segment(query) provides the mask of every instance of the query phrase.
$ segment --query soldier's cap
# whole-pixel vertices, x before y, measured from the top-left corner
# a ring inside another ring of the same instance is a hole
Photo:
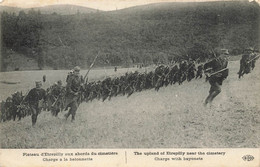
[[[62,85],[62,81],[60,80],[56,82],[58,83],[56,84]]]
[[[246,51],[253,51],[255,50],[251,47],[249,47],[244,50]]]
[[[229,55],[229,53],[227,49],[220,50],[222,51],[222,54]]]
[[[77,67],[74,67],[73,71],[74,69],[74,72],[79,72],[80,71],[80,67],[79,66],[75,66]]]
[[[42,82],[40,81],[35,81],[36,86],[41,86],[42,84]]]

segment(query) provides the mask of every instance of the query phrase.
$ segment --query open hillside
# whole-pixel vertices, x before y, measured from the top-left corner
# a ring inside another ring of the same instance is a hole
[[[31,118],[27,117],[19,121],[14,121],[5,122],[0,124],[1,135],[0,136],[1,148],[231,148],[236,148],[259,147],[260,117],[259,94],[260,82],[260,61],[258,60],[256,64],[256,68],[249,74],[238,80],[237,72],[239,68],[239,61],[229,61],[230,74],[223,84],[222,91],[213,102],[212,106],[204,107],[203,102],[208,94],[209,88],[209,83],[205,82],[205,78],[182,83],[183,85],[174,85],[162,88],[158,92],[154,90],[149,90],[135,93],[128,98],[125,96],[119,96],[111,99],[104,102],[96,100],[86,103],[82,103],[77,112],[76,121],[72,123],[64,118],[65,111],[61,113],[56,117],[51,116],[51,113],[43,111],[38,117],[37,123],[35,127],[31,127]],[[53,80],[66,77],[66,72],[62,75],[61,71],[52,71],[48,79]],[[9,73],[3,73],[7,76],[12,75],[23,77],[28,72],[13,72]],[[98,72],[93,70],[92,77],[102,77],[105,71],[101,70]],[[35,71],[30,73],[32,79],[39,77],[39,71]],[[21,83],[20,87],[26,88],[29,81]],[[112,70],[107,70],[107,74],[112,75],[116,75]],[[127,69],[120,69],[119,75],[124,73]],[[10,85],[9,89],[17,90],[14,85]]]
[[[222,48],[229,49],[230,53],[234,55],[242,53],[244,49],[250,46],[258,48],[259,40],[259,23],[260,7],[256,2],[236,1],[225,1],[221,2],[181,3],[163,3],[147,5],[114,11],[107,12],[79,13],[71,15],[47,14],[40,13],[33,10],[27,14],[22,13],[16,16],[5,13],[2,22],[4,35],[3,38],[3,47],[2,58],[5,59],[10,48],[18,53],[23,54],[36,60],[39,65],[39,69],[44,69],[45,65],[60,69],[68,69],[76,65],[79,65],[84,68],[90,65],[96,54],[100,53],[95,66],[103,66],[120,65],[129,66],[133,64],[140,63],[147,65],[160,62],[167,63],[173,60],[190,57],[195,60],[199,58],[203,60],[209,56],[212,56],[212,50],[216,51]],[[6,67],[2,65],[2,72]],[[16,25],[15,30],[13,25]]]

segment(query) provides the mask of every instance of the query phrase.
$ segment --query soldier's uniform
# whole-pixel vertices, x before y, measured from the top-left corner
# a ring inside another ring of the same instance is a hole
[[[46,82],[46,75],[43,75],[43,82]]]
[[[259,56],[256,52],[254,52],[251,57],[251,69],[252,71],[255,67],[256,60],[260,57]]]
[[[198,68],[196,76],[196,80],[199,76],[199,78],[202,78],[203,70],[203,65],[199,65]]]
[[[227,67],[228,63],[228,61],[226,57],[225,55],[227,55],[229,53],[225,53],[225,54],[218,57],[208,63],[207,63],[206,67],[211,69],[210,72],[213,75],[209,76],[209,82],[211,86],[210,89],[209,94],[204,103],[205,107],[208,103],[211,103],[216,96],[221,92],[221,86],[223,81],[227,78],[229,71]],[[206,71],[208,70],[206,69],[205,69]]]
[[[190,64],[189,62],[187,73],[188,73],[187,78],[188,81],[191,81],[195,76],[196,69],[195,64],[195,62],[194,61],[190,61]]]
[[[57,116],[61,109],[62,109],[63,105],[63,89],[64,87],[62,85],[62,81],[60,80],[52,86],[50,91],[51,107],[51,111],[54,116]]]
[[[181,62],[179,66],[180,66],[179,71],[179,85],[183,83],[181,82],[184,82],[187,78],[187,73],[188,65],[186,60],[185,60]]]
[[[42,84],[40,80],[39,82],[36,82],[36,88],[31,89],[25,99],[28,103],[32,114],[32,125],[34,126],[37,120],[37,117],[41,110],[43,106],[42,105],[46,98],[46,92],[45,90],[41,88]]]
[[[67,78],[66,95],[65,99],[66,97],[65,104],[66,108],[70,107],[69,111],[65,116],[66,120],[71,114],[72,116],[72,121],[76,120],[75,119],[76,110],[77,110],[80,103],[80,93],[82,89],[83,83],[84,85],[84,80],[82,76],[79,74],[80,70],[80,69],[77,65],[74,69],[74,70],[73,74],[72,74],[68,77]]]
[[[251,69],[251,64],[253,64],[249,62],[249,61],[253,55],[252,52],[253,52],[253,48],[250,47],[245,50],[245,54],[243,54],[241,59],[240,62],[240,68],[238,74],[239,76],[237,77],[241,78],[241,76],[244,76],[242,75],[250,73]]]
[[[72,70],[67,74],[66,81],[67,82],[68,82],[70,75],[71,77],[74,72],[74,70]]]

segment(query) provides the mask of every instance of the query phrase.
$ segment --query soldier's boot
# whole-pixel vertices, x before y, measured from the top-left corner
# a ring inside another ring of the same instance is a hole
[[[207,106],[207,104],[212,102],[215,97],[221,92],[221,90],[217,90],[215,91],[210,94],[209,95],[206,99],[204,103],[204,106]]]
[[[203,105],[206,107],[209,102],[211,98],[212,94],[209,94],[206,99]]]
[[[64,116],[66,120],[67,120],[70,115],[70,112],[69,112],[64,115]]]
[[[60,109],[56,109],[55,112],[55,117],[57,117],[59,112],[60,112]]]
[[[76,109],[75,107],[75,110],[71,111],[73,113],[71,114],[72,116],[71,122],[74,122],[75,121]]]
[[[33,127],[36,123],[37,119],[37,115],[33,114],[32,117],[32,125]]]
[[[75,115],[73,113],[71,121],[72,122],[76,121],[75,120]]]
[[[213,92],[211,97],[210,102],[212,102],[215,97],[221,92],[221,90],[217,90]]]
[[[18,121],[20,121],[22,117],[21,113],[18,118]]]
[[[241,72],[240,71],[237,73],[238,75],[239,80],[241,77]]]
[[[78,106],[77,102],[74,102],[71,107],[70,112],[70,113],[72,116],[71,122],[73,122],[75,119],[76,111],[78,107]]]

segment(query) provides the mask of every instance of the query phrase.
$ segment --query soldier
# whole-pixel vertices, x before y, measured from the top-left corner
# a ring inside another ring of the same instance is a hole
[[[204,65],[205,71],[209,71],[206,69],[210,69],[209,81],[210,85],[211,85],[210,89],[209,94],[204,103],[204,107],[205,106],[209,103],[211,103],[216,96],[221,92],[221,86],[223,81],[227,78],[229,70],[227,69],[228,62],[227,58],[228,52],[227,52],[222,55],[212,60]]]
[[[202,64],[198,66],[197,74],[196,75],[196,80],[199,76],[199,78],[202,78],[203,70],[203,65]]]
[[[71,119],[72,123],[75,119],[76,109],[77,111],[80,101],[80,97],[81,97],[80,93],[82,89],[83,83],[84,85],[84,80],[82,76],[80,74],[80,67],[76,66],[74,69],[74,70],[73,74],[68,77],[66,89],[66,94],[65,99],[66,97],[65,103],[66,108],[70,107],[69,112],[66,114],[65,115],[66,120],[71,114],[72,116],[72,121]]]
[[[67,83],[68,81],[70,76],[73,75],[74,71],[75,70],[71,70],[67,75],[66,80]]]
[[[11,97],[8,97],[5,102],[4,107],[5,111],[3,115],[4,115],[5,120],[3,121],[9,120],[7,121],[11,120],[12,116],[11,114],[13,113],[11,113],[13,109],[13,105],[12,104],[13,102]]]
[[[64,94],[63,93],[63,89],[64,87],[62,86],[62,82],[60,79],[59,81],[52,86],[51,85],[50,96],[50,100],[52,104],[51,105],[51,113],[55,116],[57,116],[60,111],[62,108],[62,104],[63,100],[62,99]]]
[[[46,82],[46,75],[43,75],[43,82]]]
[[[16,118],[17,116],[19,120],[21,120],[22,114],[18,108],[19,108],[19,106],[21,103],[23,99],[22,92],[14,92],[16,93],[12,94],[12,98],[13,104],[12,102],[13,108],[12,115],[14,122]]]
[[[188,61],[184,60],[181,62],[180,61],[179,68],[178,76],[179,78],[178,77],[179,85],[181,85],[183,81],[184,82],[186,80],[187,76],[187,71],[188,67],[187,62]]]
[[[0,123],[1,121],[5,122],[7,120],[6,115],[6,107],[5,103],[6,103],[3,99],[0,105],[1,105],[1,109],[0,107],[1,111],[1,116]]]
[[[42,87],[42,85],[41,81],[38,81],[34,83],[36,83],[36,87],[30,90],[28,94],[25,98],[25,102],[26,100],[29,104],[30,109],[32,114],[32,126],[34,126],[37,120],[37,117],[40,112],[42,108],[43,101],[47,100],[46,99],[46,91],[40,87]]]
[[[259,56],[256,51],[255,49],[254,54],[253,52],[250,62],[251,60],[251,69],[253,70],[255,67],[256,60],[260,57]]]
[[[195,61],[190,60],[189,63],[187,71],[187,81],[191,81],[195,76],[196,69],[195,65]]]
[[[250,47],[245,50],[245,54],[243,54],[241,59],[240,62],[240,68],[238,74],[239,76],[237,77],[241,78],[241,76],[244,76],[242,75],[250,73],[251,69],[251,63],[249,61],[251,56],[252,58],[253,54],[252,56],[253,50],[253,48]]]

